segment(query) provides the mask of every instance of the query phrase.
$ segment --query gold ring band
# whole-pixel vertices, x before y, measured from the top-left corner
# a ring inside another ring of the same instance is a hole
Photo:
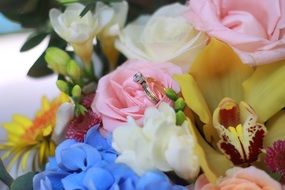
[[[149,87],[147,81],[141,72],[137,72],[133,77],[133,81],[141,85],[144,90],[146,94],[149,99],[150,100],[155,104],[156,104],[160,101],[158,97],[155,94]]]

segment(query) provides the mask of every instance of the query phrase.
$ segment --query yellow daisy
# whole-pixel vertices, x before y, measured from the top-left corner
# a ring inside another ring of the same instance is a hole
[[[27,168],[27,163],[30,157],[32,159],[33,169],[42,168],[46,162],[48,157],[54,155],[55,147],[55,143],[51,137],[56,124],[56,114],[58,109],[61,104],[68,101],[68,97],[63,94],[51,101],[49,101],[46,97],[42,97],[42,105],[41,109],[37,112],[35,118],[32,120],[22,115],[17,114],[13,115],[11,123],[4,123],[3,126],[7,133],[7,138],[6,143],[0,145],[0,151],[4,149],[5,153],[2,157],[3,160],[9,160],[8,168],[10,168],[19,160],[21,166],[23,170]]]

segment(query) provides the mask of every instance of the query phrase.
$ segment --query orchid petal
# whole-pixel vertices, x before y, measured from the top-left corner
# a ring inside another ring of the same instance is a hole
[[[224,43],[212,38],[210,42],[198,55],[190,69],[190,73],[196,81],[201,91],[207,102],[211,112],[217,107],[219,103],[224,97],[228,97],[233,99],[238,102],[243,100],[242,82],[253,72],[253,69],[249,66],[242,63],[239,58],[229,46]]]
[[[230,160],[229,160],[222,154],[214,149],[205,141],[191,121],[188,118],[189,128],[193,137],[197,143],[196,146],[196,155],[198,155],[201,168],[210,182],[214,183],[217,181],[218,177],[223,176],[228,169],[233,167],[233,165]]]
[[[265,147],[272,146],[273,143],[278,140],[285,140],[285,110],[282,110],[279,112],[268,121],[266,125],[268,132],[264,139],[264,145]]]
[[[199,117],[199,118],[202,122],[206,124],[203,128],[207,140],[211,142],[214,137],[215,140],[216,133],[215,135],[215,130],[211,130],[211,128],[213,128],[211,124],[212,122],[212,117],[210,111],[204,98],[197,84],[191,75],[187,74],[182,74],[184,75],[174,75],[174,79],[179,83],[181,90],[183,96],[188,107],[194,111]]]
[[[256,70],[251,77],[246,80],[243,84],[244,93],[245,97],[244,101],[253,107],[259,118],[258,119],[259,121],[264,122],[266,121],[285,106],[285,61],[281,61],[281,62],[265,65],[258,66]]]

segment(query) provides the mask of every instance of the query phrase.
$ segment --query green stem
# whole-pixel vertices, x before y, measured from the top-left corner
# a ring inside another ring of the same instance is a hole
[[[10,187],[14,180],[10,175],[5,168],[5,167],[2,160],[0,158],[0,180],[9,187]]]

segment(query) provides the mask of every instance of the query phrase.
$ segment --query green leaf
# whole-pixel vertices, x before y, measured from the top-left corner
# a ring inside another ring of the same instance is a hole
[[[21,176],[16,179],[15,179],[10,188],[10,190],[24,190],[22,189],[29,190],[33,190],[33,178],[36,174],[36,172],[29,172]]]
[[[7,171],[1,159],[0,160],[0,180],[5,184],[8,186],[10,186],[12,184],[13,180],[13,179]]]
[[[38,78],[44,76],[46,76],[53,73],[53,71],[47,67],[47,64],[44,58],[45,54],[45,51],[37,60],[29,70],[27,75],[31,77]]]
[[[37,60],[30,69],[27,74],[28,76],[32,77],[37,78],[41,77],[46,76],[53,73],[53,71],[47,67],[47,64],[44,58],[45,55],[45,51]],[[50,40],[48,46],[49,47],[55,46],[61,49],[65,49],[67,42],[62,39],[54,32],[52,32],[50,36]]]
[[[49,33],[47,32],[41,32],[39,33],[33,34],[29,37],[20,50],[20,52],[23,52],[31,49],[38,45],[44,40],[47,35],[49,35]]]

